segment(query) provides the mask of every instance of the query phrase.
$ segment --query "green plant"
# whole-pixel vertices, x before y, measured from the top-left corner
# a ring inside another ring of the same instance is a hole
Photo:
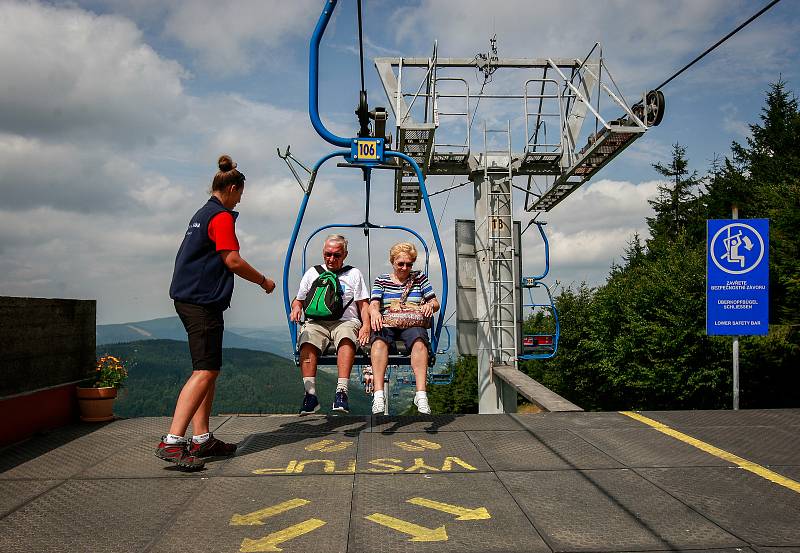
[[[100,357],[96,362],[95,379],[92,387],[98,388],[107,387],[121,388],[124,384],[124,382],[128,375],[128,373],[123,363],[119,358],[107,354]]]

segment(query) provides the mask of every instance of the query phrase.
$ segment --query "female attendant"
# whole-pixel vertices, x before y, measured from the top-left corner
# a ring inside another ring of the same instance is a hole
[[[169,432],[162,439],[155,452],[156,456],[187,470],[197,470],[204,466],[203,458],[234,455],[237,444],[228,444],[214,437],[209,428],[209,418],[214,397],[215,385],[222,363],[222,347],[224,327],[223,312],[229,307],[234,287],[234,274],[258,285],[268,294],[274,290],[275,283],[253,267],[239,255],[239,245],[235,232],[235,223],[238,213],[232,210],[241,201],[246,177],[239,171],[230,156],[224,155],[217,160],[219,169],[212,181],[212,195],[205,205],[192,217],[177,255],[170,291],[177,312],[186,330],[194,370],[179,395]],[[188,443],[184,436],[191,420],[194,437]]]

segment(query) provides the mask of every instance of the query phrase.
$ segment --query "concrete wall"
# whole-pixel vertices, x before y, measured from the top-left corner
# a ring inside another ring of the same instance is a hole
[[[77,382],[86,379],[93,371],[95,363],[95,346],[96,302],[92,300],[74,300],[6,297],[0,296],[0,422],[0,446],[21,440],[35,433],[65,425],[77,419],[77,403],[74,390]]]
[[[78,300],[0,297],[0,399],[7,396],[43,389],[83,379],[93,370],[95,364],[96,304],[95,300]]]

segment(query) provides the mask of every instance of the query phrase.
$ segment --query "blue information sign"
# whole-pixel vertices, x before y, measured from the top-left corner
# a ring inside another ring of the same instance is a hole
[[[769,265],[768,261],[769,239],[769,219],[736,219],[732,220],[707,220],[707,335],[762,335],[768,333],[768,303]]]

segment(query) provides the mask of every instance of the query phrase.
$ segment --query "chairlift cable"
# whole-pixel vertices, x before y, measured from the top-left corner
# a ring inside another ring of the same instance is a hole
[[[781,0],[772,0],[772,1],[752,16],[710,47],[681,69],[652,90],[658,90],[665,86],[670,82],[723,43],[776,4]]]
[[[362,4],[361,0],[357,0],[358,27],[359,50],[360,54],[360,66],[361,88],[362,91],[365,91],[364,63],[363,42],[362,19]]]

